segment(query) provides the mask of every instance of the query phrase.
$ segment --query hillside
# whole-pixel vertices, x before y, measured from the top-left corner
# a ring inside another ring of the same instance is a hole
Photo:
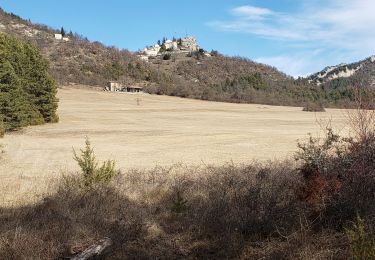
[[[218,54],[207,57],[199,55],[199,51],[181,55],[168,60],[157,58],[149,62],[142,61],[137,55],[126,50],[120,50],[114,47],[108,47],[98,42],[91,42],[81,35],[74,33],[67,34],[68,41],[56,39],[54,34],[61,32],[44,25],[34,24],[13,14],[9,14],[0,10],[0,31],[33,42],[41,51],[45,58],[49,60],[51,73],[60,84],[72,83],[103,86],[110,80],[118,80],[128,84],[138,84],[146,87],[146,92],[212,100],[222,100],[234,102],[252,102],[256,95],[249,93],[259,91],[247,82],[247,90],[240,86],[232,86],[226,89],[220,86],[239,81],[244,77],[259,75],[264,85],[271,90],[275,85],[280,84],[286,86],[294,85],[293,79],[271,67],[240,58],[226,57]],[[239,92],[243,93],[254,98],[237,97]],[[283,102],[279,100],[275,102]]]
[[[103,87],[111,80],[120,81],[127,85],[138,85],[144,87],[145,91],[154,94],[159,94],[216,101],[302,106],[307,102],[321,103],[325,105],[338,107],[347,106],[353,99],[350,93],[350,87],[360,81],[373,71],[371,59],[367,60],[356,73],[352,73],[352,69],[357,70],[357,64],[348,67],[349,72],[335,72],[341,68],[329,68],[324,72],[312,76],[308,79],[295,80],[291,77],[270,66],[254,62],[248,59],[237,57],[229,57],[222,55],[216,51],[207,52],[198,46],[185,52],[179,52],[173,51],[173,41],[167,40],[168,48],[163,44],[162,48],[156,50],[156,55],[145,60],[140,53],[134,53],[114,47],[108,47],[98,42],[91,42],[79,34],[70,32],[65,35],[64,39],[55,37],[60,31],[44,25],[34,24],[17,16],[0,10],[0,31],[32,42],[39,48],[42,54],[50,62],[50,72],[59,84],[80,84]],[[147,48],[149,53],[154,52],[155,45]],[[340,78],[333,80],[329,79],[337,74]],[[341,75],[353,75],[342,80]]]
[[[131,83],[137,82],[142,83],[144,79],[152,74],[152,69],[142,62],[139,62],[137,56],[126,50],[120,50],[114,47],[107,47],[98,42],[90,42],[84,37],[76,33],[70,33],[65,37],[69,40],[54,39],[56,34],[61,32],[44,25],[33,24],[29,21],[23,19],[13,14],[9,14],[0,9],[0,31],[7,33],[16,37],[30,41],[36,45],[40,50],[45,58],[49,61],[51,73],[58,82],[62,84],[71,83],[77,83],[103,86],[109,80],[120,80]],[[155,81],[159,80],[151,77]]]
[[[375,55],[368,58],[357,62],[349,64],[341,64],[334,66],[327,67],[323,70],[312,75],[307,78],[309,82],[318,85],[322,85],[328,87],[341,87],[341,88],[349,86],[374,86],[375,82]]]

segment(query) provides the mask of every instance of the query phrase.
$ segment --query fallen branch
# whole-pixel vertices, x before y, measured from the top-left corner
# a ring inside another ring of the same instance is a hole
[[[85,260],[95,256],[99,256],[106,248],[112,245],[112,240],[109,238],[106,238],[99,240],[97,243],[92,245],[85,250],[75,256],[70,259],[72,260]]]

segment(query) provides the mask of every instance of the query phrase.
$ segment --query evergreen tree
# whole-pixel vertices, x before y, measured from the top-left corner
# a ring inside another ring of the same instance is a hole
[[[29,123],[30,113],[28,109],[27,104],[28,103],[25,99],[26,95],[22,90],[20,86],[20,82],[12,66],[9,61],[5,61],[0,63],[0,112],[2,120],[5,125],[5,130],[14,130],[26,125]]]
[[[0,127],[7,131],[12,130],[16,130],[22,127],[29,125],[41,124],[47,122],[55,122],[59,119],[56,114],[57,106],[56,91],[57,93],[56,85],[54,81],[48,73],[48,65],[42,57],[36,47],[28,43],[23,42],[7,35],[0,33]]]
[[[60,32],[63,37],[65,37],[66,33],[63,27],[62,26]]]

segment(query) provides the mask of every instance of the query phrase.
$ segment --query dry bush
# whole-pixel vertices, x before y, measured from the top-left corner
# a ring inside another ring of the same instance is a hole
[[[350,249],[353,259],[359,260],[363,259],[367,259],[371,260],[375,259],[375,236],[368,231],[363,219],[358,216],[356,223],[354,223],[352,228],[345,229],[345,233],[349,242]]]
[[[79,248],[83,248],[98,239],[108,236],[114,239],[118,245],[142,235],[141,215],[144,212],[141,205],[135,205],[126,198],[115,191],[113,187],[101,187],[83,194],[75,189],[69,189],[63,184],[54,195],[49,196],[36,205],[18,208],[0,208],[1,227],[0,225],[0,259],[55,259],[59,257],[72,255]]]
[[[348,119],[354,136],[347,138],[342,138],[337,135],[333,134],[332,130],[328,130],[327,136],[323,139],[310,138],[308,142],[299,145],[300,150],[297,154],[297,157],[302,163],[300,167],[300,173],[303,177],[304,183],[298,193],[299,197],[309,205],[313,211],[312,216],[317,216],[319,220],[317,226],[340,230],[354,220],[358,213],[367,220],[372,220],[375,213],[375,207],[372,205],[375,200],[375,152],[374,111],[367,109],[373,107],[371,95],[366,95],[366,103],[357,92],[356,97],[358,107],[354,110],[348,111]]]
[[[329,222],[315,221],[316,215],[295,195],[304,182],[296,167],[289,162],[237,166],[230,164],[219,167],[204,166],[198,167],[175,166],[168,168],[157,167],[148,171],[133,170],[118,176],[112,185],[98,185],[84,193],[72,187],[60,185],[55,193],[48,196],[39,204],[18,208],[0,208],[0,258],[10,259],[27,257],[45,259],[70,256],[101,238],[109,237],[115,242],[105,256],[110,259],[142,258],[147,259],[165,258],[169,259],[184,258],[200,259],[237,258],[274,258],[305,259],[315,255],[330,257],[339,253],[345,255],[346,248],[341,235],[336,231],[330,232],[331,227],[326,227],[324,231],[316,233],[316,227]],[[321,218],[329,219],[331,207],[327,206]]]
[[[308,102],[304,105],[303,110],[303,111],[308,112],[325,112],[325,109],[322,103],[318,103]]]
[[[114,185],[99,186],[84,193],[62,184],[56,192],[38,204],[14,209],[4,208],[0,209],[1,256],[9,258],[26,257],[46,259],[68,256],[96,240],[105,237],[110,237],[115,243],[107,256],[112,259],[137,258],[235,258],[249,245],[245,241],[266,241],[270,238],[282,239],[280,234],[288,234],[299,228],[299,202],[294,195],[293,188],[300,180],[287,164],[275,164],[262,167],[258,165],[250,166],[233,166],[192,168],[174,167],[167,169],[159,168],[146,172],[132,171],[123,176],[118,176]],[[28,241],[26,246],[23,241]]]
[[[355,106],[354,109],[347,110],[347,114],[346,112],[348,124],[355,135],[359,139],[363,140],[369,137],[375,133],[375,105],[374,94],[373,90],[365,88],[357,88],[359,87],[353,89],[354,102]]]

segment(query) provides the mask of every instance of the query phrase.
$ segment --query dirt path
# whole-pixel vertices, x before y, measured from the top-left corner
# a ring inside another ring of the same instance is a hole
[[[211,102],[142,94],[109,93],[82,89],[59,89],[60,103],[59,107],[60,123],[30,127],[21,132],[8,135],[0,142],[4,145],[5,155],[0,164],[1,187],[5,192],[25,194],[34,186],[46,181],[50,176],[60,176],[62,172],[76,170],[76,165],[72,158],[72,148],[78,149],[83,146],[85,136],[89,136],[99,159],[116,159],[117,166],[124,169],[133,167],[150,168],[156,165],[168,165],[180,162],[187,164],[221,164],[232,160],[236,163],[245,163],[256,159],[263,160],[290,157],[296,149],[297,138],[306,138],[307,133],[317,134],[320,130],[316,120],[332,118],[334,127],[342,130],[345,116],[342,110],[330,110],[320,114],[302,112],[301,108],[268,106],[251,104],[235,104]],[[137,105],[137,98],[140,98],[140,105]]]

